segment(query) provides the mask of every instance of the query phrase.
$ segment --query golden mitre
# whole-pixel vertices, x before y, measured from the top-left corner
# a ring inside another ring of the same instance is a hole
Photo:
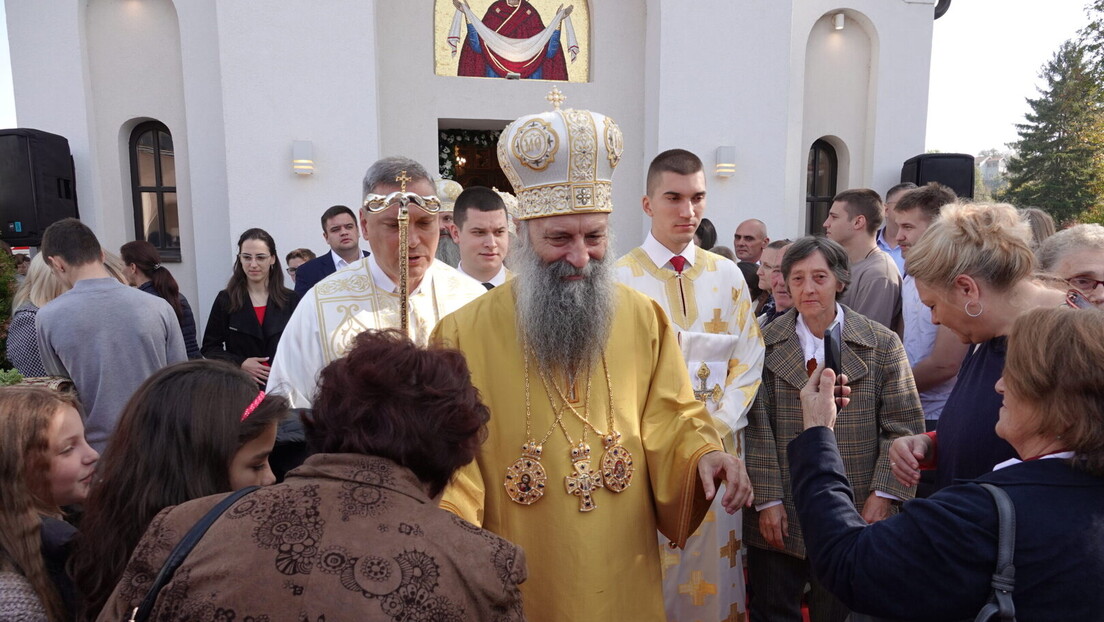
[[[453,212],[456,200],[463,190],[463,188],[457,181],[442,178],[436,181],[436,193],[441,203],[441,212]]]
[[[522,220],[567,214],[608,213],[612,211],[612,174],[623,153],[623,136],[615,121],[604,115],[585,110],[559,109],[564,98],[556,87],[547,97],[554,107],[553,111],[520,117],[507,126],[500,136],[497,149],[499,163],[515,191],[518,202],[517,219]]]

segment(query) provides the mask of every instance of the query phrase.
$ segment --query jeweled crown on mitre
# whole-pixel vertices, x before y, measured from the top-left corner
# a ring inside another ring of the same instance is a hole
[[[436,194],[441,203],[441,212],[453,212],[456,200],[463,191],[463,187],[457,181],[442,178],[436,181]]]
[[[507,126],[500,136],[497,149],[499,163],[517,195],[519,220],[569,214],[612,212],[612,174],[623,153],[623,136],[615,121],[604,115],[585,110],[559,109],[564,97],[554,87],[548,98],[554,105],[553,111],[521,117]]]

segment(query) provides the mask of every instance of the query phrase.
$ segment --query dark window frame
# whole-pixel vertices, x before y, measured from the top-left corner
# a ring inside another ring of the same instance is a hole
[[[828,142],[822,139],[817,139],[810,148],[807,163],[806,195],[807,217],[806,233],[812,235],[823,234],[823,223],[831,206],[832,200],[837,192],[838,178],[838,157],[835,148]],[[822,159],[827,159],[829,185],[829,193],[816,194],[816,174],[822,163]]]
[[[163,261],[182,262],[181,247],[167,245],[170,238],[166,224],[165,195],[169,193],[177,194],[177,186],[167,186],[163,184],[161,131],[171,137],[172,133],[164,123],[154,120],[138,124],[131,132],[129,143],[129,154],[131,174],[131,183],[135,230],[135,239],[147,240],[143,218],[142,194],[151,193],[156,197],[157,207],[157,220],[160,228],[157,242],[152,242],[157,249]],[[155,185],[149,186],[141,185],[138,161],[138,141],[148,132],[152,132],[154,145],[153,158],[155,177]],[[175,164],[175,148],[173,148],[173,178],[176,179]],[[177,205],[177,222],[179,227],[179,199]]]

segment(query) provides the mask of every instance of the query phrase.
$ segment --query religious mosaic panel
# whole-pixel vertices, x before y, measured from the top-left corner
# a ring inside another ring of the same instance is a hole
[[[436,0],[434,32],[435,42],[435,71],[437,75],[468,77],[544,80],[579,82],[589,82],[590,49],[589,40],[590,18],[587,0],[579,0],[566,4],[558,0]]]

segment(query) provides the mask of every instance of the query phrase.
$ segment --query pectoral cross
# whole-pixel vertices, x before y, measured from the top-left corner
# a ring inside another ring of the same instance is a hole
[[[700,382],[700,389],[694,391],[695,398],[705,403],[710,399],[717,404],[723,395],[723,389],[716,383],[712,389],[708,389],[708,380],[711,374],[710,370],[707,364],[703,362],[697,372],[697,376]]]
[[[579,497],[579,512],[588,512],[595,509],[596,505],[591,494],[603,486],[600,474],[591,471],[590,460],[590,447],[586,444],[581,442],[570,450],[576,475],[565,476],[565,488],[569,494]]]
[[[396,175],[395,181],[400,183],[400,191],[404,193],[406,192],[406,184],[414,179],[407,175],[407,171],[403,170],[397,177]]]

